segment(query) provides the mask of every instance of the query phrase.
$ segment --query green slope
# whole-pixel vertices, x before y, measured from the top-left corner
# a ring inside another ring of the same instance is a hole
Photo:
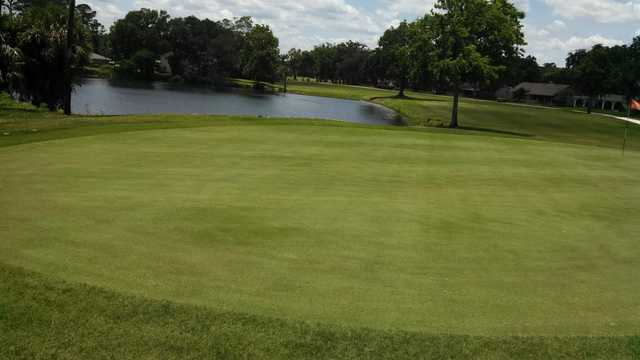
[[[403,359],[550,359],[631,359],[640,357],[640,337],[481,337],[446,335],[433,335],[396,331],[384,331],[295,322],[229,312],[222,312],[206,307],[198,307],[126,296],[98,288],[62,282],[11,267],[0,265],[0,358],[17,360],[50,359],[168,359]]]
[[[119,358],[195,357],[322,357],[326,358],[395,357],[451,357],[510,358],[517,354],[539,359],[550,353],[560,358],[629,358],[638,355],[637,329],[640,288],[634,278],[640,253],[635,241],[640,235],[639,153],[631,150],[624,158],[616,147],[561,144],[556,139],[571,137],[560,126],[557,138],[539,135],[540,142],[502,133],[496,137],[484,132],[381,128],[322,121],[176,116],[62,118],[58,115],[0,106],[0,150],[0,258],[1,268],[0,330],[9,335],[0,340],[0,353],[19,357],[102,358],[111,352]],[[597,124],[584,138],[597,139],[602,130]],[[167,310],[145,314],[143,308]],[[108,336],[105,329],[111,329],[120,336]],[[45,278],[19,268],[47,274]],[[69,330],[85,323],[77,333]]]

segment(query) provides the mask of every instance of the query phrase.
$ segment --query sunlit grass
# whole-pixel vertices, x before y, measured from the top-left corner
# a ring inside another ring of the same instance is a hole
[[[624,158],[618,148],[607,143],[609,126],[618,122],[596,117],[580,117],[586,126],[577,134],[561,123],[551,134],[551,118],[536,126],[535,116],[562,116],[563,111],[530,109],[529,120],[494,120],[495,131],[375,127],[335,122],[202,116],[66,117],[25,107],[15,108],[6,98],[0,107],[1,130],[11,134],[0,138],[0,291],[0,358],[99,358],[106,353],[121,358],[249,357],[254,358],[415,358],[425,354],[434,358],[484,358],[543,357],[630,358],[640,355],[637,335],[640,288],[637,284],[640,187],[640,154],[632,149]],[[465,102],[482,117],[508,115],[508,105]],[[397,100],[409,109],[426,113],[431,107],[414,100]]]

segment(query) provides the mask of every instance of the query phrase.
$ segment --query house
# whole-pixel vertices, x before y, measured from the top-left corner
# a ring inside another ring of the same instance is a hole
[[[500,88],[495,92],[494,97],[499,100],[508,100],[512,98],[513,90],[514,88],[510,86],[507,86]]]
[[[90,53],[89,58],[90,64],[94,66],[98,66],[110,64],[113,63],[111,59],[96,53]]]
[[[597,98],[591,98],[587,96],[574,96],[572,104],[574,108],[579,107],[587,107],[590,100],[592,108],[599,109],[603,111],[617,111],[621,112],[625,111],[627,102],[626,97],[622,95],[611,94],[609,95],[600,96]]]
[[[628,103],[626,97],[622,95],[610,94],[611,95],[606,95],[599,98],[596,103],[599,108],[604,111],[608,110],[613,111],[625,111]]]
[[[548,105],[572,105],[573,91],[569,85],[561,84],[524,82],[512,89],[511,98],[530,103],[536,103]]]

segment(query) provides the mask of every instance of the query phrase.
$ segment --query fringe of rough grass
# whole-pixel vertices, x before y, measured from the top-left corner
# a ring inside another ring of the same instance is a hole
[[[490,337],[435,335],[412,332],[355,329],[336,326],[275,319],[238,313],[222,312],[207,308],[129,296],[95,287],[69,283],[1,264],[0,267],[0,359],[470,359],[640,359],[640,337]]]

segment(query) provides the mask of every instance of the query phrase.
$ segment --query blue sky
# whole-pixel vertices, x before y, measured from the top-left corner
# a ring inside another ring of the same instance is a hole
[[[220,19],[248,15],[254,17],[257,22],[271,25],[280,40],[282,51],[292,47],[307,49],[322,42],[336,42],[351,39],[375,46],[377,39],[386,28],[404,19],[412,20],[431,10],[434,0],[84,0],[98,11],[100,20],[107,26],[130,10],[143,7],[166,10],[173,16],[195,15],[202,18]],[[567,53],[578,48],[586,48],[598,43],[609,45],[628,43],[635,36],[640,34],[640,0],[514,0],[515,4],[528,14],[524,23],[528,44],[526,48],[527,52],[537,57],[540,63],[555,62],[562,67]]]

